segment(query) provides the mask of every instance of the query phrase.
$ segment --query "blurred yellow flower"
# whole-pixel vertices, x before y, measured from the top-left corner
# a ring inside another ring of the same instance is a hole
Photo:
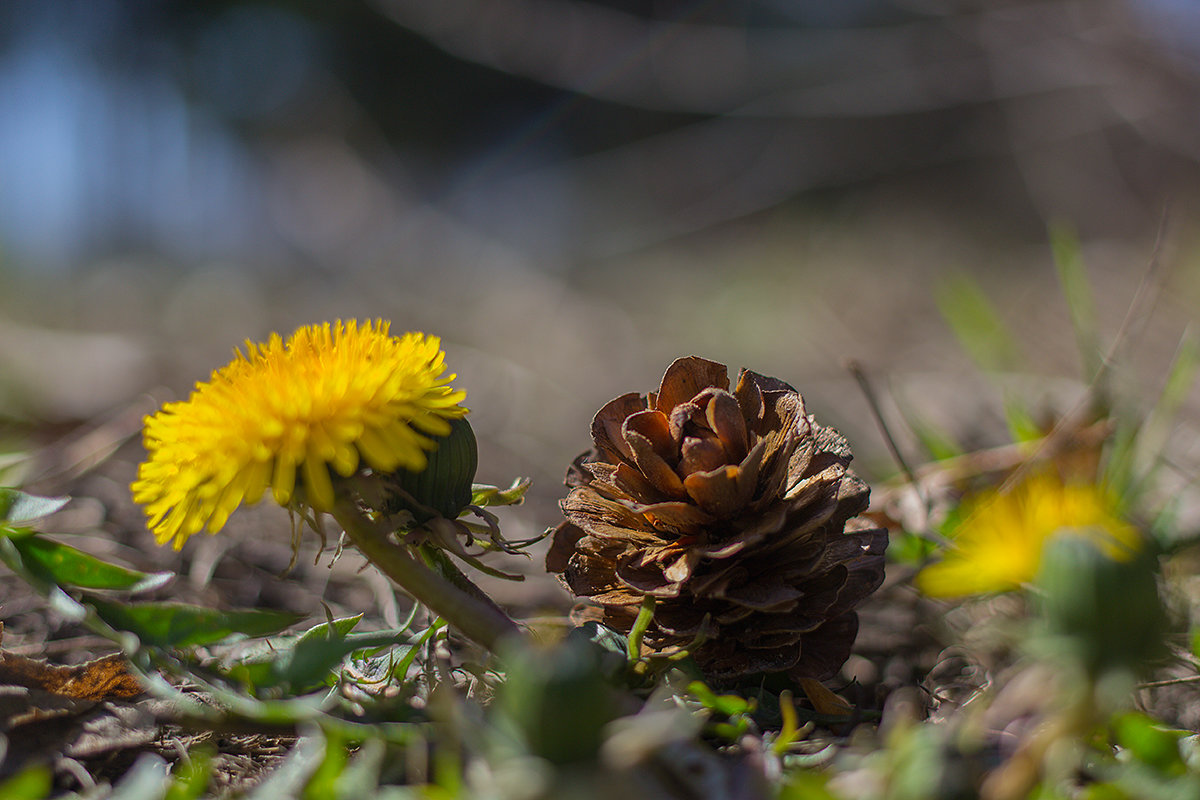
[[[1046,544],[1057,535],[1079,535],[1096,545],[1107,557],[1121,561],[1128,560],[1142,547],[1139,531],[1119,516],[1113,499],[1100,487],[1092,483],[1064,483],[1057,475],[1044,473],[1031,476],[1009,491],[991,490],[963,503],[961,524],[950,534],[955,548],[947,552],[943,560],[922,570],[915,579],[916,587],[929,596],[953,597],[1011,590],[1033,580],[1038,572]]]
[[[354,474],[362,461],[375,471],[423,470],[427,463],[425,452],[436,447],[433,437],[450,433],[449,420],[463,416],[465,392],[448,386],[455,376],[446,374],[439,338],[418,333],[390,336],[388,322],[378,320],[360,325],[353,321],[302,327],[285,342],[274,333],[264,345],[246,341],[246,354],[236,351],[233,362],[215,371],[208,382],[199,382],[187,401],[169,403],[145,420],[144,443],[148,456],[131,487],[135,502],[145,507],[149,526],[160,543],[173,542],[176,549],[199,530],[218,531],[241,503],[255,504],[269,486],[280,505],[292,503],[298,481],[303,489],[302,503],[318,510],[330,510],[335,501],[330,468],[343,477]]]

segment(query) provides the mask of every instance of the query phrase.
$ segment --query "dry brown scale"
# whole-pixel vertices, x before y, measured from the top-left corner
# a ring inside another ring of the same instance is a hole
[[[601,408],[592,423],[593,450],[580,456],[567,473],[568,496],[561,503],[566,520],[555,530],[546,565],[609,626],[628,633],[646,594],[656,597],[654,619],[643,641],[656,650],[702,640],[693,657],[710,681],[726,684],[759,673],[786,673],[793,678],[828,679],[847,659],[859,625],[854,608],[883,582],[887,533],[857,515],[867,509],[870,488],[848,468],[852,455],[845,438],[807,415],[802,397],[787,383],[743,369],[731,391],[726,366],[697,357],[680,358],[668,368],[657,393],[621,395]],[[586,619],[588,607],[580,607],[574,616]]]

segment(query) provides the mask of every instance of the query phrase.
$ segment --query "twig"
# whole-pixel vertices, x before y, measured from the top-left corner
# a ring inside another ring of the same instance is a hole
[[[1139,690],[1144,689],[1148,689],[1183,684],[1200,682],[1200,675],[1191,676],[1140,683],[1137,687]]]
[[[925,491],[915,469],[910,465],[901,452],[884,417],[876,394],[860,362],[854,359],[846,361],[846,367],[854,377],[863,393],[890,452],[912,488],[923,511],[923,518],[918,526],[921,530],[914,532],[926,539],[944,548],[953,547],[953,543],[945,537],[930,528],[929,521],[932,509],[932,504],[929,496]]]
[[[877,396],[860,362],[854,359],[846,360],[846,367],[856,380],[868,403],[873,416],[883,436],[891,454],[918,494],[923,504],[927,505],[927,501],[921,492],[916,473],[901,452],[882,413]]]

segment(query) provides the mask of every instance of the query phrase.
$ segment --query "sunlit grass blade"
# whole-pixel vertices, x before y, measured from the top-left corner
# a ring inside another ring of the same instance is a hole
[[[1025,362],[1020,349],[1004,321],[977,282],[967,276],[960,276],[941,284],[936,293],[936,300],[939,310],[961,345],[978,367],[987,372],[1017,371],[1023,367]]]
[[[336,787],[339,779],[348,763],[350,744],[339,732],[329,730],[325,732],[324,754],[318,765],[309,778],[300,797],[304,800],[321,800],[338,797]]]
[[[928,456],[930,461],[939,461],[956,457],[962,455],[964,451],[961,446],[950,433],[931,421],[914,417],[908,419],[908,426]]]
[[[1012,333],[978,283],[967,276],[960,276],[942,284],[936,292],[936,299],[940,312],[951,328],[961,346],[978,368],[986,374],[993,375],[1023,371],[1028,365]],[[1026,441],[1040,435],[1023,397],[1005,390],[1004,415],[1011,435],[1015,441]]]
[[[1161,461],[1161,454],[1169,439],[1176,423],[1178,413],[1200,370],[1200,341],[1194,329],[1189,328],[1181,339],[1166,379],[1153,407],[1143,418],[1128,415],[1120,417],[1108,450],[1105,468],[1105,478],[1109,485],[1124,496],[1131,497],[1141,491],[1153,476]]]
[[[1148,474],[1157,463],[1159,455],[1163,450],[1177,421],[1177,417],[1181,407],[1195,381],[1200,361],[1200,342],[1194,329],[1188,329],[1181,340],[1159,397],[1143,423],[1135,454],[1135,466],[1140,475]]]
[[[1066,301],[1080,354],[1084,381],[1089,382],[1097,375],[1101,367],[1102,359],[1095,304],[1090,282],[1084,266],[1078,239],[1073,231],[1064,226],[1053,226],[1050,230],[1050,241],[1060,285]]]
[[[1009,433],[1014,442],[1028,442],[1038,440],[1044,436],[1045,432],[1037,423],[1023,398],[1014,392],[1007,392],[1003,403],[1004,417]]]
[[[687,691],[705,708],[725,716],[733,717],[748,713],[753,710],[752,701],[735,694],[718,694],[702,681],[693,681],[687,685]]]
[[[408,672],[420,651],[420,648],[427,644],[440,631],[446,627],[445,621],[438,618],[433,621],[428,628],[416,635],[416,639],[395,666],[391,674],[398,679],[404,680]]]
[[[196,800],[206,791],[212,776],[213,756],[212,751],[203,747],[198,747],[189,751],[186,758],[181,759],[176,765],[172,775],[172,782],[162,800]]]

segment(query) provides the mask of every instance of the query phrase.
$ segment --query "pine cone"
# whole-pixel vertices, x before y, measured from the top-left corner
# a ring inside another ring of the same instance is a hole
[[[844,437],[807,416],[801,396],[784,382],[743,370],[731,394],[726,366],[696,357],[679,358],[668,368],[657,393],[621,395],[598,411],[592,424],[593,450],[580,456],[567,473],[568,496],[560,503],[567,520],[555,530],[546,565],[576,595],[588,599],[608,626],[628,633],[646,594],[656,597],[655,615],[643,642],[658,650],[703,639],[692,655],[709,680],[726,683],[763,672],[785,672],[795,679],[833,677],[849,655],[859,625],[854,608],[883,582],[887,533],[856,516],[868,506],[869,488],[847,467],[853,455]]]

